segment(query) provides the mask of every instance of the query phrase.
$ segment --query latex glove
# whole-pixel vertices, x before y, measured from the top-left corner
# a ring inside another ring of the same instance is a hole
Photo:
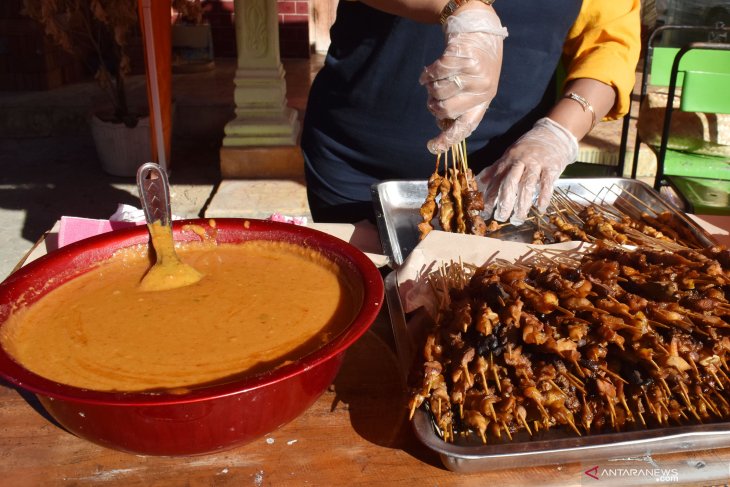
[[[577,139],[573,134],[556,122],[548,118],[542,118],[527,132],[508,148],[500,159],[477,175],[477,185],[484,190],[485,212],[488,219],[494,209],[493,218],[498,221],[505,221],[510,217],[510,222],[516,225],[523,223],[536,197],[536,206],[539,212],[545,212],[550,201],[555,182],[566,167],[577,159],[579,147]]]
[[[494,11],[483,9],[472,9],[452,14],[444,24],[446,47],[442,56],[424,69],[418,81],[427,88],[428,94],[428,108],[437,120],[442,133],[427,143],[428,150],[434,153],[444,152],[470,135],[482,119],[489,105],[496,94],[502,62],[503,40],[507,35],[507,29],[502,26],[499,18]]]

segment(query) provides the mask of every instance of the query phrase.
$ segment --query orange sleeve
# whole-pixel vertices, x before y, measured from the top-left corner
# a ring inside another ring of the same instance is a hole
[[[563,53],[567,76],[566,81],[581,78],[591,78],[612,86],[616,92],[616,101],[604,120],[615,120],[628,113],[630,97],[635,83],[635,74],[641,48],[640,29],[640,0],[584,0],[579,16],[569,32],[564,45]]]

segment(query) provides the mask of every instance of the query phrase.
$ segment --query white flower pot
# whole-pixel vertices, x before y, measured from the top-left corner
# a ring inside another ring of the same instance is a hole
[[[104,171],[114,176],[135,177],[138,167],[144,163],[152,160],[150,124],[149,116],[141,118],[135,127],[130,128],[121,123],[114,123],[104,121],[94,114],[90,121],[91,130],[98,156]]]

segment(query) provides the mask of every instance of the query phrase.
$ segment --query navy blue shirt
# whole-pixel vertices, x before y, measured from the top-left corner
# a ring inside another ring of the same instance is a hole
[[[417,82],[422,70],[441,56],[445,47],[441,25],[419,23],[378,11],[359,2],[341,1],[338,6],[336,21],[331,30],[331,44],[323,67],[317,75],[310,90],[301,140],[310,205],[316,220],[320,208],[352,205],[367,208],[370,204],[370,186],[378,181],[392,179],[427,179],[434,169],[435,157],[426,149],[426,142],[439,133],[435,119],[426,107],[427,91]],[[476,173],[499,158],[506,148],[543,116],[556,97],[551,81],[561,56],[563,42],[580,9],[581,2],[577,0],[521,0],[496,2],[494,6],[509,35],[504,42],[503,62],[497,94],[479,126],[467,139],[470,166]],[[353,214],[353,218],[336,218],[330,219],[353,221],[363,216]]]

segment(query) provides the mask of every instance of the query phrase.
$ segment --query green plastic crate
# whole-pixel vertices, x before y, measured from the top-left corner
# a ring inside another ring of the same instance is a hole
[[[685,177],[675,176],[667,176],[666,179],[673,188],[686,200],[689,213],[700,214],[725,215],[730,214],[730,181],[725,181],[706,178]]]

